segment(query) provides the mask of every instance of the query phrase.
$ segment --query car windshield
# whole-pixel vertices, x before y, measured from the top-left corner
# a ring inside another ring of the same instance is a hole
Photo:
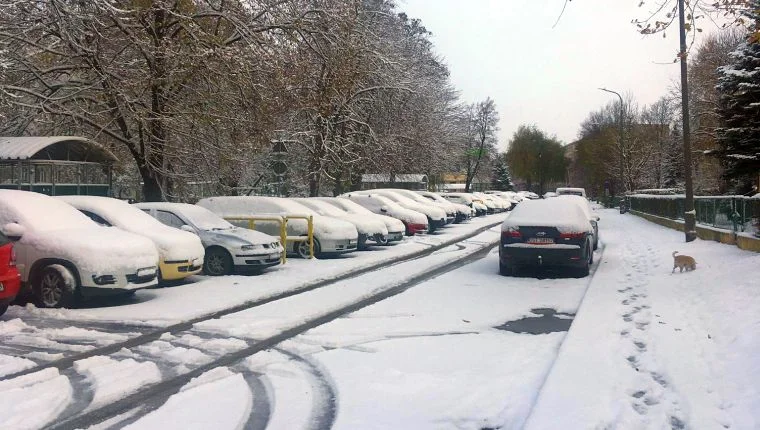
[[[185,217],[196,227],[202,230],[225,230],[235,228],[233,225],[209,210],[200,206],[190,205],[186,205],[181,209],[180,213]]]

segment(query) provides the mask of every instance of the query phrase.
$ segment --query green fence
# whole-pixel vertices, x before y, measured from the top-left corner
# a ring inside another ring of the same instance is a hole
[[[696,220],[698,224],[739,232],[749,232],[756,235],[760,235],[760,199],[741,196],[695,196],[695,202]],[[630,209],[648,214],[676,220],[683,220],[685,199],[684,195],[653,195],[637,194],[626,197]]]

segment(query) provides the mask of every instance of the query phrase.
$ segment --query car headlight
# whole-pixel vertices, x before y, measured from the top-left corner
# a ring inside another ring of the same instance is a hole
[[[241,246],[241,249],[244,251],[250,251],[255,250],[261,248],[261,245],[247,244],[249,245],[245,245]]]

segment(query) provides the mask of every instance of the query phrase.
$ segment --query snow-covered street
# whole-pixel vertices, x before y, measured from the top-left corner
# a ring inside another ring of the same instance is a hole
[[[557,429],[757,428],[760,423],[758,314],[760,255],[705,240],[683,244],[683,234],[613,210],[599,210],[601,245],[590,277],[576,279],[563,273],[524,273],[519,278],[498,276],[498,228],[488,228],[504,216],[494,216],[447,228],[445,233],[414,238],[396,246],[325,261],[292,260],[264,275],[205,278],[195,283],[138,292],[134,299],[111,306],[66,310],[12,307],[0,320],[0,399],[16,407],[0,410],[1,428],[324,429]],[[697,271],[672,274],[672,251],[696,257]],[[383,261],[397,264],[376,268]],[[365,270],[356,277],[348,272]]]

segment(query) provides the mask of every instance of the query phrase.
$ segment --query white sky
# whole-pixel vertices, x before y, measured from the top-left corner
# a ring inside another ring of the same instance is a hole
[[[597,87],[606,87],[624,95],[629,94],[641,105],[654,103],[679,79],[679,65],[673,61],[678,51],[677,27],[672,28],[664,39],[662,35],[642,36],[630,22],[635,18],[644,19],[648,8],[638,8],[639,0],[576,0],[570,1],[557,27],[553,28],[565,0],[399,0],[399,8],[413,18],[419,18],[427,29],[433,33],[433,42],[449,67],[453,84],[460,90],[462,99],[470,103],[490,97],[495,100],[501,117],[499,139],[499,146],[503,149],[520,124],[533,124],[568,144],[576,139],[580,124],[589,112],[617,99],[616,95],[599,91]],[[713,24],[701,22],[706,31],[715,28]]]

